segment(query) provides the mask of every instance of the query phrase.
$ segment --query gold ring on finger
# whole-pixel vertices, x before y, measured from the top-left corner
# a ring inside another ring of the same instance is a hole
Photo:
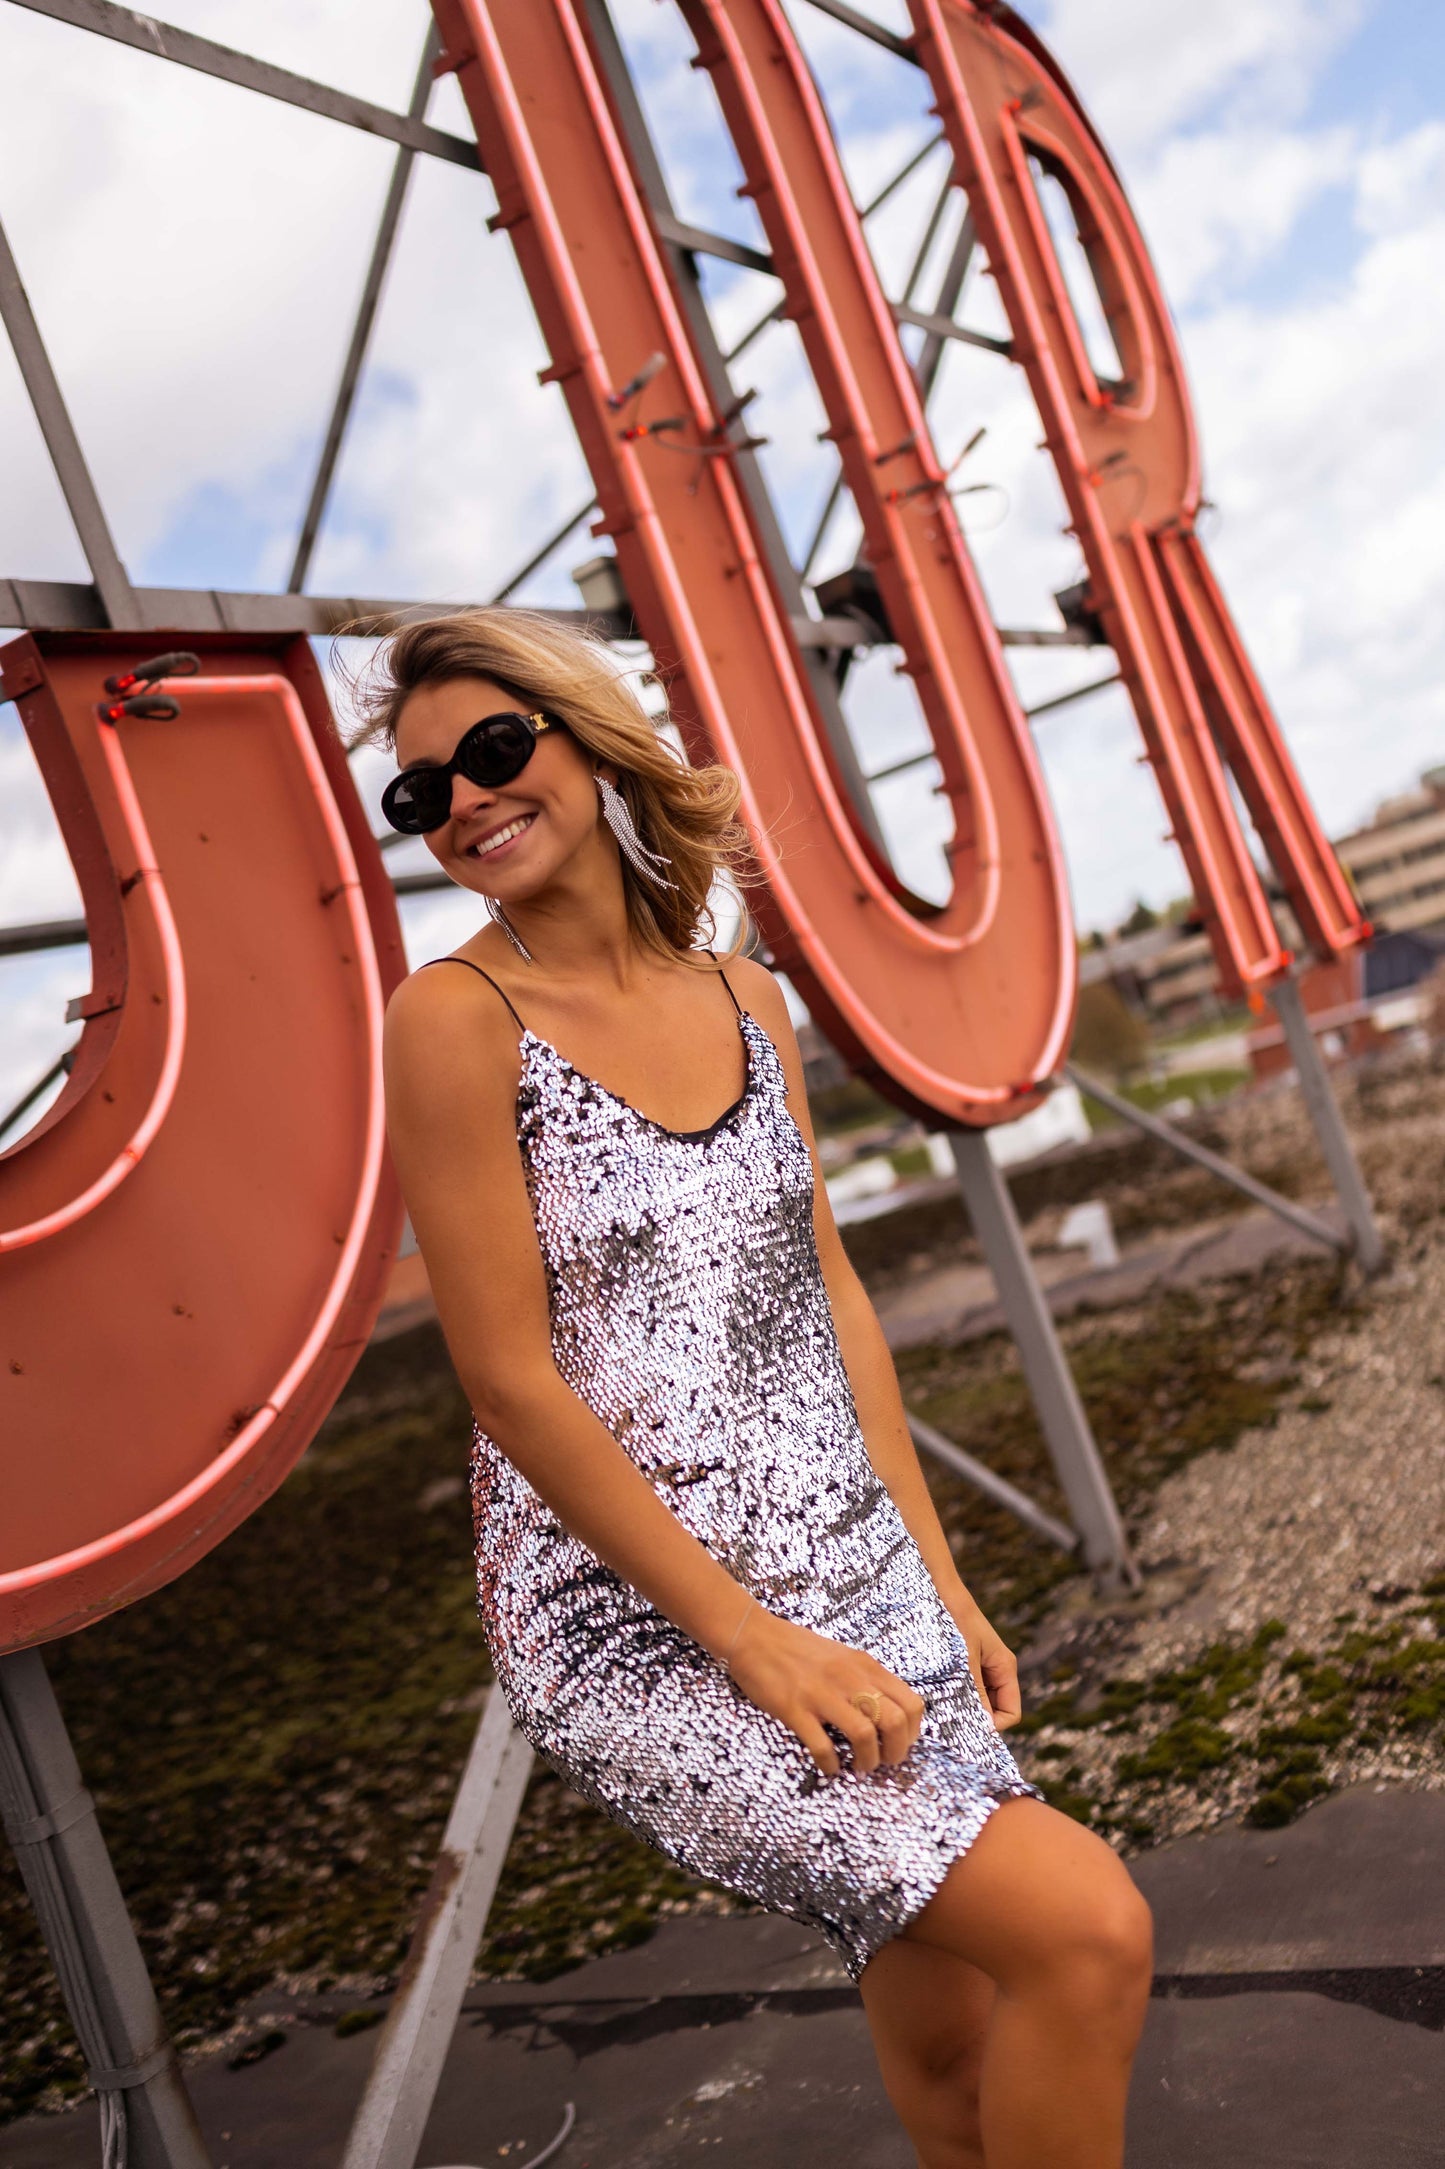
[[[872,1690],[861,1690],[850,1697],[851,1705],[859,1710],[861,1714],[876,1726],[881,1723],[883,1711],[883,1698],[879,1692]]]

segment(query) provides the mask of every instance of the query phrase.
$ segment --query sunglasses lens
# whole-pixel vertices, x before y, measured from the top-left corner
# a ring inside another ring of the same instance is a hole
[[[382,800],[382,813],[393,828],[403,834],[420,834],[439,826],[447,819],[450,803],[450,778],[444,770],[422,768],[401,773],[388,785]]]
[[[451,806],[453,769],[483,788],[496,788],[514,779],[526,765],[534,749],[537,732],[529,717],[521,714],[504,714],[485,718],[465,733],[450,765],[424,765],[400,772],[388,785],[381,800],[382,813],[393,828],[403,834],[421,834],[435,829],[447,821]]]
[[[535,733],[524,716],[503,715],[487,719],[468,732],[458,748],[457,761],[463,773],[472,781],[485,788],[493,788],[513,780],[527,764],[535,745]]]

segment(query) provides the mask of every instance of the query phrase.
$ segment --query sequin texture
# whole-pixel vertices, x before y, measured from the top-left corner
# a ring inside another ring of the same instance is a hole
[[[480,1613],[498,1677],[517,1725],[540,1754],[578,1791],[689,1871],[820,1930],[854,1977],[924,1904],[1002,1798],[1033,1793],[981,1706],[962,1640],[864,1446],[814,1243],[812,1159],[786,1105],[783,1069],[767,1032],[741,1012],[748,1073],[744,1096],[706,1132],[672,1133],[579,1072],[548,1043],[524,1031],[517,1128],[548,1285],[555,1363],[677,1515],[765,1608],[872,1654],[921,1693],[928,1708],[919,1740],[901,1765],[824,1778],[787,1727],[749,1703],[717,1662],[571,1536],[492,1441],[474,1429],[472,1475]]]

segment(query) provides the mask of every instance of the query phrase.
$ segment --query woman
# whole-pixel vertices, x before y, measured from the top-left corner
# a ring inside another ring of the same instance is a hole
[[[454,1365],[476,1416],[471,1469],[481,1612],[497,1677],[521,1731],[573,1786],[683,1866],[821,1930],[859,1985],[889,2093],[926,2169],[1118,2169],[1128,2073],[1149,1987],[1149,1916],[1109,1847],[1040,1801],[999,1737],[1020,1713],[1015,1662],[961,1583],[912,1448],[886,1342],[834,1227],[813,1146],[798,1049],[782,993],[758,964],[700,947],[712,881],[745,859],[734,776],[676,760],[602,649],[545,619],[480,610],[403,629],[362,691],[368,736],[392,746],[401,768],[383,800],[389,818],[486,904],[492,924],[396,990],[386,1018],[386,1083],[391,1146]]]

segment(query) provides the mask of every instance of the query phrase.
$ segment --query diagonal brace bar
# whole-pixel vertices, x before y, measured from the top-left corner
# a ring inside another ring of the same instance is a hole
[[[1349,1237],[1337,1234],[1327,1224],[1231,1162],[1192,1139],[1162,1118],[1148,1113],[1067,1062],[1064,1073],[1078,1089],[1099,1104],[1258,1203],[1314,1241],[1347,1256],[1353,1247]]]
[[[480,170],[480,158],[475,143],[239,51],[107,0],[13,0],[13,4],[263,95],[474,170]]]
[[[299,594],[305,585],[350,417],[394,246],[416,150],[409,142],[398,148],[349,345],[286,589]],[[434,83],[434,64],[441,52],[440,31],[431,19],[408,111],[410,120],[423,122]]]
[[[512,1724],[500,1687],[493,1685],[481,1717],[442,1840],[439,1856],[387,2019],[379,2037],[370,2075],[343,2154],[342,2169],[412,2169],[461,2009],[478,1946],[530,1774],[532,1749]]]
[[[1027,1495],[921,1419],[909,1414],[906,1419],[915,1446],[924,1450],[970,1484],[993,1503],[1011,1513],[1033,1531],[1067,1553],[1078,1551],[1080,1541],[1075,1531],[1037,1505]]]
[[[143,623],[130,578],[120,558],[98,494],[5,233],[0,224],[0,315],[14,350],[21,374],[108,622],[115,629],[139,628]]]
[[[1352,1234],[1354,1252],[1366,1275],[1378,1274],[1386,1264],[1386,1255],[1365,1184],[1306,1011],[1297,978],[1289,976],[1274,984],[1269,994],[1280,1019],[1303,1097]]]

